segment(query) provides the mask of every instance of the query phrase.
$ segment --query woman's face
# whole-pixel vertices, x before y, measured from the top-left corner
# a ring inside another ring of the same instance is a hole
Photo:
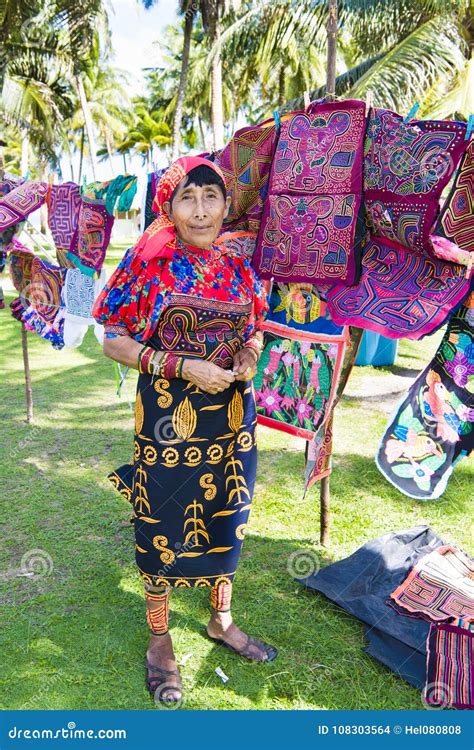
[[[164,209],[175,225],[179,237],[184,243],[203,248],[209,247],[215,240],[220,232],[224,218],[229,214],[230,196],[225,200],[218,185],[207,185],[199,186],[192,184],[185,185],[188,177],[184,177],[178,185],[174,193],[172,205],[168,201],[163,204]]]

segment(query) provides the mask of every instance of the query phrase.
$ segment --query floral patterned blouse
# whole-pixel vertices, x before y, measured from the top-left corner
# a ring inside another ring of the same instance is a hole
[[[172,293],[192,295],[196,297],[244,304],[253,301],[253,311],[244,333],[246,342],[261,325],[268,308],[266,289],[251,266],[251,259],[255,244],[255,234],[235,232],[222,235],[210,249],[195,248],[179,243],[171,259],[158,259],[141,262],[139,274],[134,273],[130,266],[135,256],[133,247],[128,250],[95,302],[92,314],[97,322],[104,325],[106,336],[128,335],[141,342],[150,338],[156,328],[160,316],[166,308]]]

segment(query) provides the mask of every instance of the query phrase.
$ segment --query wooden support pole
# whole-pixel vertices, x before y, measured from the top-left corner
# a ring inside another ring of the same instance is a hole
[[[335,92],[337,41],[337,0],[328,0],[327,46],[327,68],[326,95],[329,101],[335,100]],[[330,486],[329,475],[320,480],[320,543],[324,546],[329,546],[330,536],[331,512],[330,509]]]
[[[29,363],[28,344],[27,335],[27,331],[24,323],[22,321],[21,326],[22,348],[23,357],[25,380],[26,402],[26,412],[27,410],[26,422],[29,423],[33,420],[33,399],[30,368]]]
[[[335,97],[336,65],[337,53],[337,0],[328,0],[328,12],[327,35],[327,70],[326,95],[329,101],[333,101]]]

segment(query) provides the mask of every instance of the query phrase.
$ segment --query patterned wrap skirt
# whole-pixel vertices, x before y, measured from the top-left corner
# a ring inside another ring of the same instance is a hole
[[[108,475],[114,486],[132,503],[136,545],[136,563],[145,582],[180,587],[211,586],[220,582],[231,582],[235,574],[251,506],[256,474],[256,409],[253,383],[236,381],[221,393],[213,395],[182,379],[167,380],[140,373],[138,380],[135,414],[134,460]],[[252,305],[195,298],[188,295],[172,295],[170,304],[161,317],[154,335],[147,343],[157,349],[209,360],[226,369],[231,369],[234,354],[244,345],[243,331],[249,319]]]

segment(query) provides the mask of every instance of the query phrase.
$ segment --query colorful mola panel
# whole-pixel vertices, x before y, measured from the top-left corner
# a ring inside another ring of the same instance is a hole
[[[383,200],[366,198],[365,202],[367,221],[372,236],[383,237],[386,244],[393,242],[397,245],[402,245],[423,253],[426,246],[427,238],[429,234],[433,217],[429,206],[424,199],[411,196],[409,199],[400,198],[394,199],[384,198]]]
[[[401,246],[388,246],[381,241],[373,239],[368,242],[363,254],[361,279],[357,285],[349,288],[335,287],[328,292],[327,301],[332,319],[340,325],[351,325],[374,331],[390,338],[403,338],[418,339],[434,331],[444,323],[451,313],[467,296],[470,286],[465,267],[437,259],[414,254]]]
[[[229,214],[225,222],[225,229],[247,229],[251,231],[258,231],[268,179],[276,141],[276,130],[274,120],[269,120],[260,125],[246,127],[236,132],[230,141],[215,158],[215,162],[224,174],[228,194],[231,198]]]
[[[474,140],[470,140],[469,144],[449,195],[444,205],[434,231],[436,236],[445,238],[456,244],[459,249],[469,252],[474,252]]]
[[[364,151],[364,187],[368,210],[368,220],[376,236],[396,240],[405,246],[428,255],[432,254],[429,234],[439,211],[439,199],[466,148],[465,134],[467,126],[463,123],[440,121],[405,121],[400,115],[385,109],[373,108],[371,112],[367,129]]]
[[[0,199],[0,233],[10,227],[15,225],[26,218],[29,214],[36,210],[45,202],[48,188],[47,183],[29,181],[16,186]]]
[[[84,196],[80,207],[77,232],[70,251],[65,255],[84,273],[91,276],[99,275],[109,242],[114,221],[114,217],[108,214],[104,201],[93,201]]]
[[[294,113],[282,122],[269,179],[269,186],[253,264],[262,278],[286,282],[330,283],[335,281],[345,284],[353,284],[358,277],[360,262],[360,242],[365,228],[359,214],[361,206],[363,146],[365,127],[365,106],[364,102],[349,101],[340,103],[312,105],[307,112]]]
[[[449,624],[439,623],[431,625],[430,631],[427,642],[427,659],[426,686],[423,698],[426,705],[440,708],[452,707],[457,709],[474,710],[474,624],[461,619]]]
[[[455,465],[472,451],[474,444],[474,293],[451,319],[443,339],[434,358],[413,384],[391,420],[382,440],[376,459],[377,466],[389,482],[406,495],[421,500],[437,498],[444,492]]]
[[[329,336],[322,334],[313,334],[268,321],[263,326],[265,333],[264,347],[254,381],[256,396],[258,423],[310,440],[329,416],[336,391],[347,339],[344,334],[337,336]]]
[[[36,312],[44,322],[51,325],[54,321],[62,305],[61,296],[61,291],[64,286],[67,270],[54,265],[35,256],[32,261],[31,270],[31,277],[29,286],[23,292]]]
[[[48,204],[48,221],[57,250],[69,251],[77,228],[78,222],[79,212],[81,204],[80,186],[72,182],[67,182],[59,185],[51,185],[48,194],[47,202]]]

